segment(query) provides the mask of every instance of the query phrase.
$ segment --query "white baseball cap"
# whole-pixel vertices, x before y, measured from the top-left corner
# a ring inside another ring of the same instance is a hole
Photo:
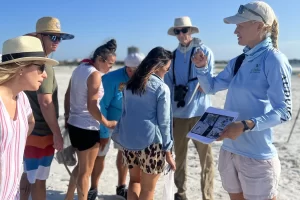
[[[139,53],[132,53],[128,55],[127,54],[127,58],[126,56],[124,63],[125,61],[125,66],[130,67],[135,67],[135,68],[139,66],[142,61],[145,57],[143,54]]]
[[[273,23],[276,18],[275,14],[272,8],[266,3],[262,1],[255,1],[249,3],[245,5],[240,5],[238,12],[236,15],[225,18],[224,17],[224,22],[228,24],[238,24],[249,21],[257,21],[262,22],[267,25],[272,26]]]

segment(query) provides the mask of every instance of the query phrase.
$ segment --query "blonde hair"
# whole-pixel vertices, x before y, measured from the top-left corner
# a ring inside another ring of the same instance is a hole
[[[274,48],[278,49],[278,42],[279,28],[279,24],[277,19],[274,19],[274,20],[271,26],[268,26],[266,30],[267,30],[267,34],[270,33],[270,35],[272,42]]]
[[[23,63],[17,62],[19,63],[13,63],[7,64],[0,66],[0,85],[8,81],[17,76],[17,73],[24,67],[32,63],[32,61],[28,61],[26,62],[21,62]]]

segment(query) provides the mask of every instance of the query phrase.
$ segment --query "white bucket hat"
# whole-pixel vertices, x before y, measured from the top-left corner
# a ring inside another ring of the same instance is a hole
[[[125,65],[125,66],[130,67],[137,68],[143,60],[146,57],[143,54],[139,53],[132,53],[128,55],[127,56],[124,61]]]
[[[175,18],[174,25],[173,27],[169,28],[168,33],[170,35],[175,36],[174,30],[175,28],[179,28],[190,27],[191,29],[191,34],[198,33],[199,33],[199,31],[198,27],[192,25],[191,19],[187,16],[183,16],[185,17]]]
[[[74,35],[67,33],[61,31],[61,26],[60,22],[57,18],[51,17],[43,17],[39,19],[36,24],[36,32],[25,34],[28,35],[35,36],[39,33],[50,34],[58,34],[61,36],[62,40],[69,40],[74,38]]]
[[[262,1],[255,1],[249,3],[245,5],[241,5],[239,8],[238,12],[236,15],[225,18],[224,17],[224,22],[228,24],[238,24],[249,21],[257,21],[265,23],[267,25],[272,26],[273,23],[276,18],[275,14],[272,8],[266,3]]]
[[[51,59],[45,57],[45,55],[40,39],[30,36],[22,36],[7,40],[3,43],[2,54],[1,58],[2,62],[0,62],[0,66],[2,65],[19,62],[30,61],[44,61],[47,67],[48,66],[53,66],[58,65],[58,61]]]

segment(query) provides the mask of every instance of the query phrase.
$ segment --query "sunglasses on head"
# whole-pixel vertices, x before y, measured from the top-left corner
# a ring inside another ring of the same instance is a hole
[[[50,34],[43,34],[44,36],[48,36],[51,41],[54,42],[61,42],[62,38],[62,37]]]
[[[189,27],[184,27],[186,28],[178,29],[174,29],[174,33],[175,35],[179,35],[181,31],[184,35],[185,34],[189,31]]]
[[[32,65],[38,66],[38,70],[42,72],[42,74],[45,70],[45,66],[46,68],[45,64],[41,64],[43,65],[33,63]]]
[[[243,5],[240,5],[239,9],[238,10],[238,14],[242,14],[246,11],[245,10],[252,13],[253,14],[260,17],[266,25],[266,22],[262,16],[256,12],[248,8]]]

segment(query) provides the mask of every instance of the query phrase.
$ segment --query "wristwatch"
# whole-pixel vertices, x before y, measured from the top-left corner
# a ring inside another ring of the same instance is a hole
[[[243,123],[244,127],[243,131],[245,132],[249,132],[251,130],[247,124],[245,120],[240,121]]]

